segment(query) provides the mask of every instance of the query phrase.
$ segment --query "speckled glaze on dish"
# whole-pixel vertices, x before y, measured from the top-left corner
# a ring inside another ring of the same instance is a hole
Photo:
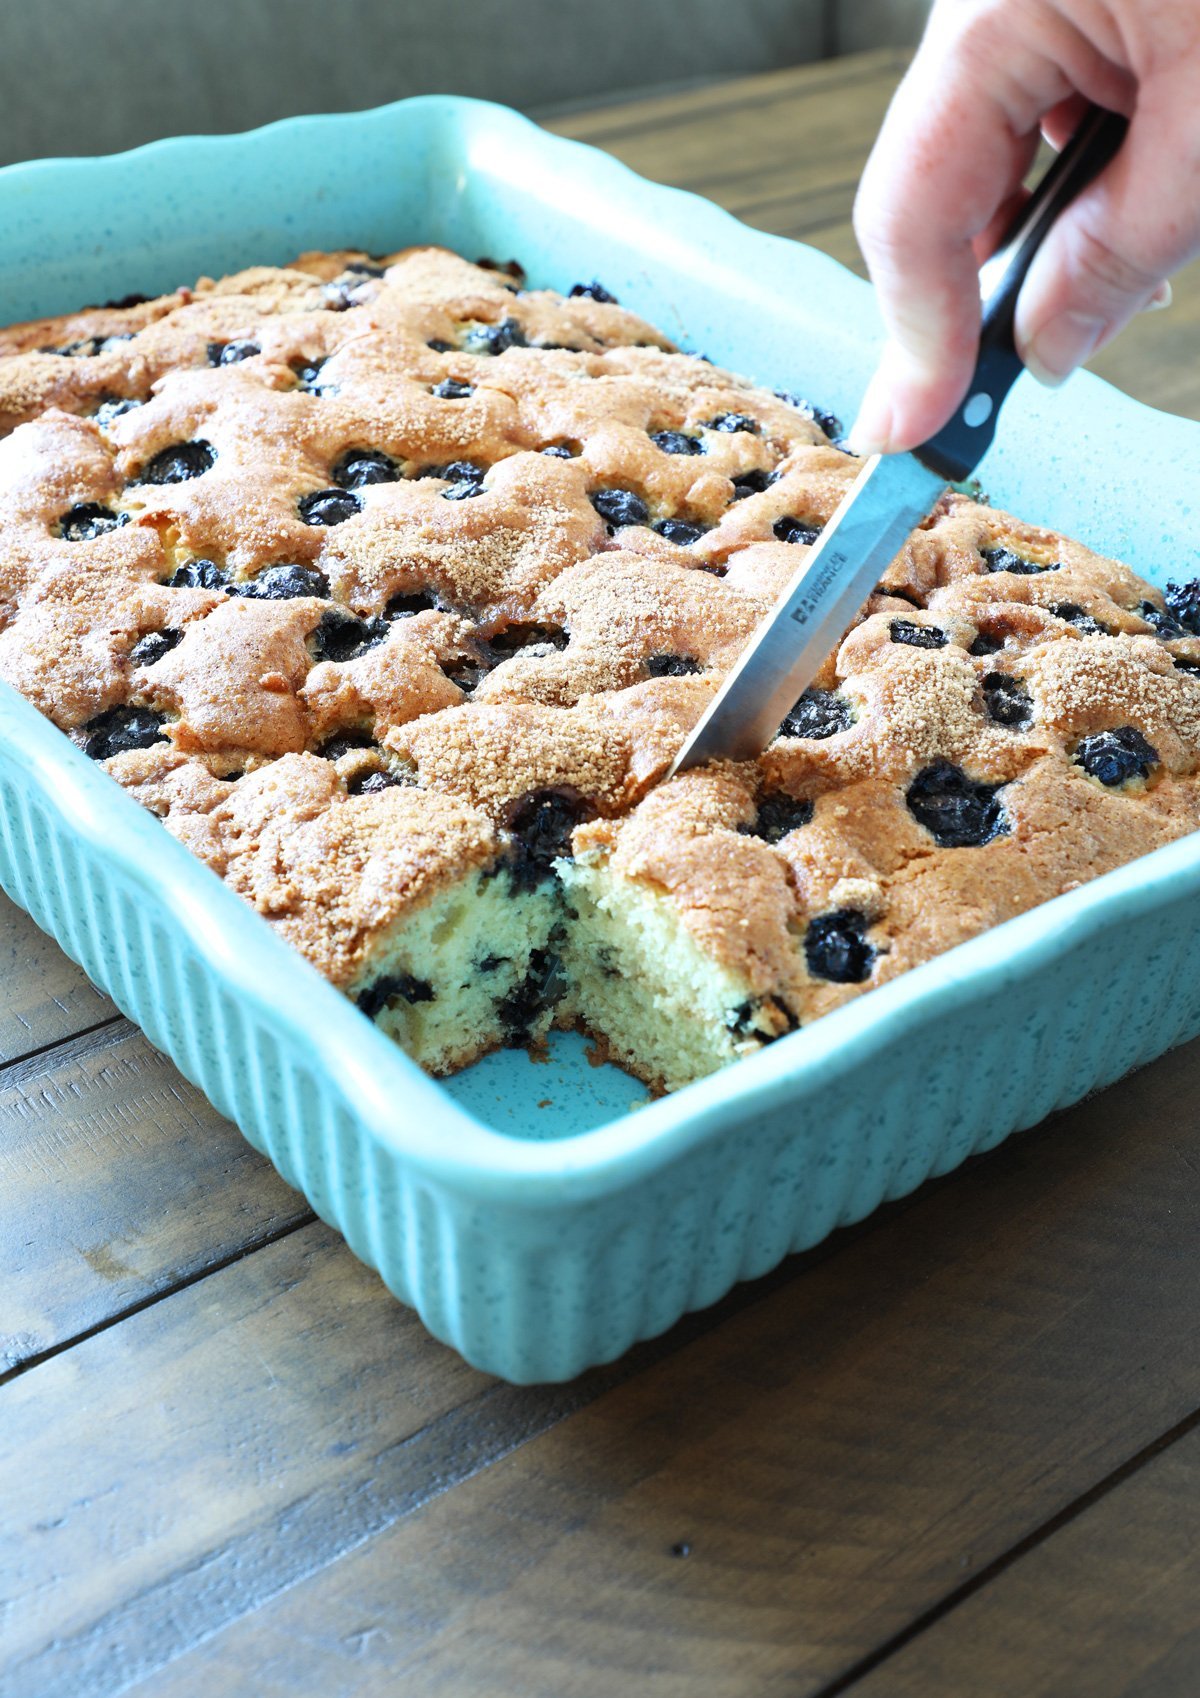
[[[442,1085],[426,1077],[28,704],[0,685],[0,881],[333,1225],[431,1329],[479,1366],[516,1381],[564,1379],[617,1354],[775,1262],[1200,1031],[1200,985],[1191,939],[1200,887],[1200,839],[1188,837],[975,939],[714,1077],[649,1105],[626,1075],[587,1066],[579,1039],[557,1037],[549,1065],[504,1052]],[[39,162],[0,171],[0,322],[29,317],[325,246],[384,250],[423,240],[526,264],[534,283],[561,287],[593,274],[671,335],[758,380],[800,391],[848,417],[870,369],[877,329],[869,290],[824,255],[750,230],[697,198],[648,184],[593,150],[549,137],[503,108],[433,97],[356,115],[293,120],[242,136],[174,140],[108,159]],[[1154,413],[1085,375],[1053,397],[1021,382],[981,479],[1004,506],[1124,559],[1156,583],[1193,572],[1195,521],[1188,492],[1200,488],[1200,426]]]

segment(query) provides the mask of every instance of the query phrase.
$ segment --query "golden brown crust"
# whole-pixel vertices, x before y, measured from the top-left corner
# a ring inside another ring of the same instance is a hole
[[[377,938],[435,889],[508,853],[515,814],[532,793],[557,793],[578,807],[575,852],[669,898],[700,947],[754,996],[802,1022],[989,926],[1200,824],[1200,677],[1174,663],[1200,660],[1200,637],[1154,629],[1163,598],[1116,561],[955,495],[910,538],[816,683],[835,719],[810,736],[782,735],[756,764],[718,766],[648,790],[800,559],[804,535],[827,521],[857,470],[804,410],[671,346],[654,328],[612,302],[522,289],[510,274],[436,249],[411,249],[375,263],[359,253],[305,254],[289,268],[257,267],[153,299],[0,331],[0,673],[79,741],[339,985],[354,981]],[[939,845],[911,803],[914,780],[944,762],[997,798],[1003,824],[985,842]],[[1149,770],[1107,787],[1078,764],[1080,739],[1127,726],[1152,748]],[[808,947],[813,919],[850,914],[870,953],[868,972],[845,981],[816,970]],[[347,451],[368,451],[381,481],[357,482],[334,523],[311,522],[304,500],[344,482]],[[124,711],[145,716],[157,742],[109,749],[99,731]],[[195,475],[158,482],[155,467],[181,445],[201,444]],[[995,712],[996,677],[1029,704],[1026,718]],[[102,528],[75,541],[61,527],[77,511],[102,513]],[[798,823],[779,829],[781,798]],[[604,491],[634,499],[605,510]]]

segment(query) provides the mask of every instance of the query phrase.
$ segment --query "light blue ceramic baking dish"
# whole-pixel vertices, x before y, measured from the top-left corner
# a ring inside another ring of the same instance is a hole
[[[494,1057],[445,1086],[429,1080],[24,701],[0,686],[0,882],[382,1275],[390,1288],[471,1362],[515,1381],[559,1380],[612,1357],[751,1276],[1200,1031],[1200,967],[1193,941],[1200,881],[1200,837],[1183,840],[973,941],[709,1080],[649,1105],[626,1075],[587,1066],[577,1039],[559,1038],[548,1066],[514,1053]],[[601,154],[548,136],[503,108],[433,97],[358,115],[293,120],[242,136],[174,140],[108,159],[40,162],[0,171],[0,322],[24,318],[320,247],[392,248],[424,241],[524,262],[535,282],[561,287],[598,275],[624,302],[721,362],[850,414],[867,375],[877,332],[869,290],[822,254],[751,231],[700,199],[645,183]],[[1053,398],[1019,385],[982,476],[998,501],[1128,559],[1155,580],[1196,570],[1190,491],[1200,489],[1200,427],[1151,412],[1087,376]]]

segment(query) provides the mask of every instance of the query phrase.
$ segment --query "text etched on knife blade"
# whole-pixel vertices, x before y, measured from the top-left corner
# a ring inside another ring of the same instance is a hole
[[[807,578],[802,586],[803,600],[790,612],[790,619],[799,624],[805,624],[825,601],[829,590],[845,573],[848,557],[845,553],[831,546],[826,557],[824,553],[818,562],[818,568],[810,587]]]

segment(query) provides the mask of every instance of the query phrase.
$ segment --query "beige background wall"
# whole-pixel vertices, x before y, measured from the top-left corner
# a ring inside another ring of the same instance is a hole
[[[836,0],[833,9],[833,48],[839,52],[855,52],[883,46],[911,44],[917,40],[932,0]]]

